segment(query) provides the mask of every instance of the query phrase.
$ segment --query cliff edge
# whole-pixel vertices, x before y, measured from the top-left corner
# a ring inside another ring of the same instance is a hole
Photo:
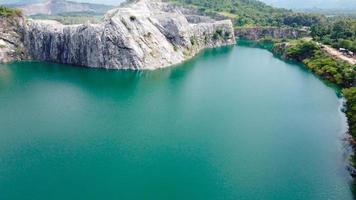
[[[10,61],[27,59],[28,55],[26,54],[26,50],[23,43],[24,39],[24,28],[26,25],[24,17],[19,15],[17,16],[0,16],[0,63],[4,62],[8,62]]]
[[[233,26],[230,20],[225,20],[217,21],[209,17],[196,15],[196,11],[169,3],[164,2],[157,0],[140,0],[133,3],[127,3],[118,8],[109,11],[105,16],[104,22],[99,24],[64,25],[54,21],[32,20],[28,20],[25,27],[24,41],[24,45],[33,59],[38,60],[83,66],[113,69],[154,69],[161,68],[177,64],[192,57],[204,48],[211,48],[226,45],[235,44],[235,39]]]

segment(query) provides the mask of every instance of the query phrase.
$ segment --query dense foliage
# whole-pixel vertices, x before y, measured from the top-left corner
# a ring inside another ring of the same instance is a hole
[[[350,87],[352,88],[343,89],[343,93],[345,97],[347,100],[347,109],[346,114],[348,119],[349,125],[349,131],[351,135],[355,138],[356,136],[356,87]]]
[[[292,58],[298,61],[303,61],[303,60],[312,56],[316,53],[314,52],[319,49],[319,46],[316,44],[317,43],[300,40],[293,43],[290,42],[288,48],[286,48],[286,50],[285,54],[288,58]]]
[[[2,6],[0,6],[0,16],[6,17],[10,17],[21,16],[22,14],[22,13],[19,9],[15,9]]]
[[[321,21],[311,27],[311,31],[312,37],[316,40],[321,42],[325,44],[331,45],[336,48],[345,48],[350,50],[356,52],[356,19],[352,18],[330,18]]]
[[[318,75],[329,81],[338,85],[342,87],[350,87],[355,84],[356,72],[356,66],[350,64],[346,62],[332,57],[327,54],[320,48],[318,44],[312,41],[298,40],[293,41],[289,41],[286,45],[286,43],[275,44],[274,51],[279,53],[288,59],[294,60],[302,62],[311,70]]]
[[[290,10],[272,7],[267,5],[266,4],[256,0],[170,0],[181,4],[192,5],[198,7],[202,11],[209,13],[218,13],[222,15],[226,16],[230,18],[234,21],[235,26],[291,26],[295,27],[302,26],[310,26],[315,23],[319,22],[321,17],[319,15],[309,14],[295,13]]]
[[[317,74],[322,77],[330,81],[343,87],[350,87],[353,83],[356,76],[356,67],[351,65],[344,61],[338,60],[333,58],[322,51],[318,50],[319,51],[316,51],[312,57],[308,58],[303,61],[307,66]]]

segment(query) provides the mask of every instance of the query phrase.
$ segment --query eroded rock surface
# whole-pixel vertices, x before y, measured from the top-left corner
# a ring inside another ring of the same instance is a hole
[[[23,44],[24,36],[25,19],[21,17],[0,17],[0,63],[4,62],[8,62],[16,60],[20,60],[28,58],[28,56],[25,52],[25,49]]]
[[[308,36],[309,34],[307,30],[304,30],[292,28],[288,28],[270,27],[254,27],[250,28],[241,28],[235,29],[235,35],[240,38],[252,40],[257,40],[262,38],[269,37],[280,39],[286,38],[289,39],[294,39]]]
[[[235,44],[235,38],[232,24],[230,20],[225,20],[217,21],[205,16],[194,15],[194,12],[188,12],[186,8],[182,8],[178,6],[156,0],[140,0],[136,2],[124,5],[108,12],[105,16],[104,22],[100,24],[65,25],[52,21],[29,20],[27,23],[24,43],[30,54],[35,60],[51,61],[61,63],[92,67],[98,67],[114,69],[155,69],[177,64],[193,56],[201,50],[205,48],[210,48],[224,45]]]

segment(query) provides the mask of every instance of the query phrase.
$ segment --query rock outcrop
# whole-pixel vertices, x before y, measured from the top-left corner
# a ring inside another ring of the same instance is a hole
[[[211,48],[235,43],[235,39],[233,27],[230,20],[226,20],[216,21],[208,17],[196,15],[188,9],[184,8],[157,0],[140,0],[134,3],[125,4],[118,8],[109,11],[105,16],[104,22],[100,24],[64,25],[54,21],[30,20],[27,22],[24,40],[25,45],[33,59],[47,61],[91,67],[97,67],[113,69],[155,69],[177,64],[193,56],[201,50],[205,48]]]
[[[309,35],[308,31],[306,30],[291,28],[268,27],[254,27],[252,28],[239,28],[235,29],[235,35],[238,37],[243,39],[256,40],[266,37],[270,37],[280,39],[286,38],[289,39],[294,39],[304,37]]]
[[[28,58],[23,42],[24,40],[24,27],[26,26],[24,18],[20,16],[6,17],[2,16],[1,18],[0,16],[0,63],[4,62],[8,62],[12,61],[25,59]]]

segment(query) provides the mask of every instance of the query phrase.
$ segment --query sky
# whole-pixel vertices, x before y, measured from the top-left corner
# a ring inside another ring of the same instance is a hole
[[[342,9],[356,9],[356,0],[260,0],[268,4],[279,7],[290,8],[302,9],[309,8],[316,8],[329,9],[333,8]],[[98,3],[112,5],[117,5],[124,1],[125,0],[71,0],[69,1],[85,2],[94,3]],[[29,2],[30,1],[45,1],[43,0],[0,0],[0,4],[9,3]]]

